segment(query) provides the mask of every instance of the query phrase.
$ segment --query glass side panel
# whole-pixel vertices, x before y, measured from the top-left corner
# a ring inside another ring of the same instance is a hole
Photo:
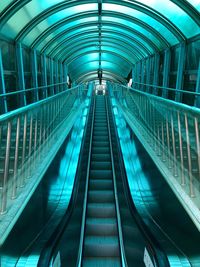
[[[152,27],[156,29],[158,32],[162,33],[163,37],[168,40],[168,42],[172,45],[177,44],[178,42],[177,38],[164,26],[156,20],[153,18],[139,11],[125,6],[114,4],[103,3],[103,10],[109,11],[111,10],[119,13],[119,17],[121,12],[122,13],[127,14],[141,20],[148,24]]]
[[[55,37],[55,36],[63,31],[65,31],[70,28],[73,28],[77,26],[81,26],[82,23],[88,23],[90,26],[90,22],[96,22],[98,21],[98,17],[93,16],[95,17],[91,17],[80,19],[78,19],[75,21],[67,23],[63,26],[53,31],[54,32],[47,37],[46,37],[43,43],[43,45],[44,45],[49,42],[49,40]],[[28,46],[31,45],[34,40],[38,37],[38,33],[42,33],[55,23],[57,22],[59,22],[63,21],[59,19],[58,21],[57,20],[50,22],[49,20],[50,16],[47,20],[48,22],[48,28],[46,21],[44,21],[39,24],[25,37],[23,42]]]
[[[198,0],[185,0],[192,5],[199,11],[200,11],[200,1]]]
[[[29,3],[22,9],[21,9],[10,18],[10,19],[3,28],[2,31],[7,36],[13,38],[15,38],[17,35],[25,26],[27,24],[37,15],[43,10],[39,8],[41,7],[41,3],[34,1]],[[77,13],[87,11],[97,10],[97,4],[82,4],[84,5],[79,5],[62,10],[47,18],[42,25],[43,26],[42,31],[57,21]],[[41,34],[40,30],[37,35]]]
[[[134,23],[131,23],[130,21],[118,18],[109,17],[105,16],[103,16],[103,24],[105,20],[107,23],[107,21],[119,23],[125,26],[135,30],[142,33],[153,42],[154,42],[157,47],[158,47],[161,51],[164,47],[161,42],[157,39],[155,35],[152,34],[148,31],[142,27]]]
[[[2,10],[4,9],[14,0],[1,0],[0,3],[0,12],[4,11]]]
[[[160,13],[167,18],[179,28],[183,33],[188,38],[200,33],[200,29],[198,26],[187,13],[174,3],[172,1],[168,0],[141,0],[139,2],[150,7],[154,9]]]

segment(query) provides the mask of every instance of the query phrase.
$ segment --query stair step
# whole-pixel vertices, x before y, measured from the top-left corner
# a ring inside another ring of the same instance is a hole
[[[119,249],[118,238],[115,234],[114,236],[86,236],[85,238],[84,247],[84,251],[85,257],[115,257],[119,256]]]

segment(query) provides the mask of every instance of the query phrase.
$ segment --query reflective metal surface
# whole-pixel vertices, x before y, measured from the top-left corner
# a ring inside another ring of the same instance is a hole
[[[199,124],[200,114],[198,109],[194,108],[142,92],[129,88],[124,87],[119,85],[120,86],[115,86],[115,95],[118,100],[119,105],[122,107],[123,113],[126,118],[130,123],[141,142],[144,143],[147,150],[165,177],[167,181],[199,229],[200,225],[200,214],[199,210],[200,204],[200,172],[199,157],[200,159],[199,146]]]

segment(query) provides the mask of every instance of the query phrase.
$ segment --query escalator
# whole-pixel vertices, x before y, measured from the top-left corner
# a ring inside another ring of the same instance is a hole
[[[117,139],[111,107],[107,96],[98,95],[93,97],[91,108],[86,129],[85,138],[77,172],[77,182],[74,189],[76,193],[76,197],[72,196],[71,213],[64,218],[51,238],[44,248],[39,261],[39,267],[46,267],[53,263],[58,255],[62,266],[100,266],[131,266],[144,267],[144,251],[145,247],[151,247],[152,251],[154,250],[152,243],[147,240],[147,232],[142,229],[142,220],[135,218],[137,213],[129,203],[130,197],[128,193],[128,187],[123,181],[126,177],[124,168],[122,168],[123,162],[122,157],[120,163],[119,143]],[[168,266],[166,259],[162,259],[157,266]]]
[[[85,232],[83,250],[83,266],[121,266],[120,253],[120,247],[118,235],[118,230],[116,208],[113,180],[113,172],[111,158],[112,156],[110,148],[109,131],[108,127],[105,97],[101,96],[96,96],[95,106],[94,121],[92,139],[91,158],[89,174],[89,179],[86,216],[85,225]]]

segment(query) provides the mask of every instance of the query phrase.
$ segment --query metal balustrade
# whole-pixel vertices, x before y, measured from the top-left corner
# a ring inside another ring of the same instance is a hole
[[[184,206],[198,227],[200,222],[200,142],[199,138],[200,132],[199,126],[200,120],[200,110],[194,107],[192,107],[159,97],[127,87],[119,85],[115,85],[113,91],[122,112],[138,137],[149,153]]]
[[[9,111],[13,110],[13,107],[10,107],[10,103],[16,102],[15,103],[15,110],[17,106],[18,107],[23,106],[22,103],[24,103],[31,104],[41,100],[52,96],[64,91],[68,90],[68,86],[66,82],[62,82],[64,83],[59,83],[42,86],[40,86],[36,88],[30,88],[23,90],[18,90],[1,94],[0,95],[0,102],[2,106],[1,108],[0,106],[1,113],[5,113]],[[22,100],[25,99],[26,101]]]
[[[65,128],[73,122],[74,114],[78,111],[85,98],[86,87],[82,86],[77,86],[46,99],[3,115],[0,118],[0,214],[2,215],[7,212],[8,202],[11,206],[16,202],[14,201],[23,191],[23,189],[32,177],[37,172],[38,168],[50,151],[52,147],[60,137]]]

